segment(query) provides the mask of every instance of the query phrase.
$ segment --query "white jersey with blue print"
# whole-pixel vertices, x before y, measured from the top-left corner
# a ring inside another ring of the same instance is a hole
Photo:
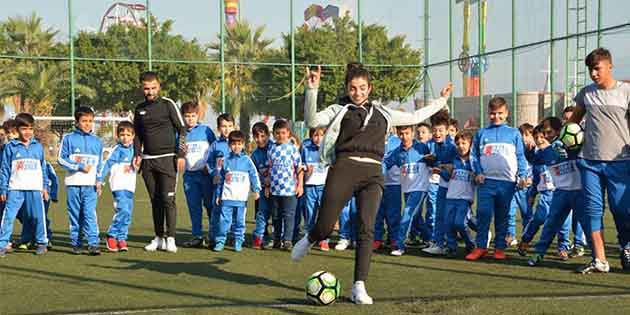
[[[383,162],[388,169],[394,166],[398,166],[400,169],[400,183],[402,192],[404,193],[416,191],[427,191],[428,189],[429,183],[427,175],[427,167],[423,158],[429,151],[428,147],[423,143],[414,141],[411,147],[406,149],[402,144],[391,153]]]
[[[97,174],[97,182],[103,182],[105,177],[109,174],[110,175],[109,180],[110,189],[112,192],[126,190],[126,191],[135,192],[136,184],[136,172],[132,164],[134,153],[133,145],[125,146],[121,144],[117,144],[112,151],[107,160],[103,163],[101,168]]]
[[[556,190],[573,191],[582,190],[582,185],[580,171],[577,165],[577,153],[573,152],[568,152],[568,158],[561,158],[551,147],[547,147],[540,153],[541,157],[548,168],[548,171],[552,178]]]
[[[300,150],[302,161],[306,167],[311,166],[312,168],[312,172],[308,178],[305,174],[304,183],[306,185],[319,186],[325,184],[327,176],[329,166],[324,164],[319,157],[319,146],[315,144],[309,139],[308,139],[303,142]]]
[[[288,143],[286,144],[273,144],[268,151],[268,157],[270,172],[270,191],[272,195],[279,196],[292,196],[296,195],[297,173],[303,167],[300,154],[298,150],[293,144]]]
[[[45,177],[45,165],[43,149],[42,145],[33,139],[29,142],[28,146],[17,140],[13,140],[6,144],[2,153],[2,161],[0,165],[0,194],[6,195],[9,190],[32,190],[41,191],[46,189],[44,183],[48,183]]]
[[[475,174],[484,176],[488,179],[516,182],[517,178],[525,178],[527,175],[527,162],[525,157],[523,141],[518,129],[510,127],[504,124],[498,125],[491,125],[485,128],[478,130],[474,138],[471,150],[471,161]]]
[[[384,186],[395,186],[400,185],[400,168],[395,165],[388,170],[383,163],[384,181]],[[401,142],[399,138],[395,134],[390,134],[386,140],[384,157],[387,158],[395,149],[399,147]]]
[[[188,129],[188,133],[186,135],[186,145],[187,149],[186,154],[186,171],[190,172],[203,170],[207,164],[210,146],[215,140],[215,135],[209,127],[205,125],[198,124],[192,128]]]
[[[475,191],[474,180],[474,176],[470,160],[463,160],[458,157],[453,162],[453,170],[448,183],[448,190],[446,196],[447,199],[461,199],[471,201],[473,200]]]
[[[222,205],[231,206],[244,206],[249,197],[249,190],[256,193],[261,191],[261,186],[256,167],[251,159],[243,152],[236,154],[231,151],[229,155],[224,161],[224,165],[220,173],[221,181],[217,188],[217,195],[221,195],[221,201]]]
[[[431,163],[430,167],[437,167],[448,164],[452,164],[454,159],[457,157],[457,152],[456,147],[450,137],[446,137],[446,139],[442,142],[437,142],[433,140],[427,141],[427,146],[429,147],[430,153],[436,156],[436,162]],[[443,170],[437,174],[433,174],[430,171],[431,177],[430,182],[434,183],[438,183],[440,187],[446,188],[450,187],[448,183],[450,177],[447,171]]]
[[[218,161],[223,159],[228,156],[230,151],[229,149],[228,138],[221,135],[213,142],[212,142],[208,151],[208,156],[207,163],[209,172],[212,176],[216,175]]]
[[[94,186],[96,183],[96,176],[97,172],[101,167],[102,147],[102,143],[100,139],[91,133],[85,133],[77,128],[74,132],[64,135],[58,157],[58,163],[68,172],[64,179],[67,186]],[[82,172],[88,164],[92,166],[88,173]]]
[[[553,179],[549,170],[545,163],[541,153],[544,151],[540,150],[536,152],[533,163],[533,184],[538,192],[551,191],[555,190]]]

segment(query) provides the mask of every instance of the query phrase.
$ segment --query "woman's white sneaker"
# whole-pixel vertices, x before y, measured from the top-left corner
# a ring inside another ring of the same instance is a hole
[[[373,299],[369,296],[365,287],[365,283],[362,281],[355,281],[352,288],[352,296],[351,298],[352,302],[356,304],[369,305],[373,304]]]
[[[301,239],[294,245],[292,250],[291,253],[291,259],[294,261],[298,261],[302,259],[308,252],[310,249],[314,244],[309,241],[307,235],[306,235]]]
[[[158,237],[156,236],[149,244],[144,247],[145,250],[148,251],[152,252],[162,248],[163,244],[165,243],[163,239],[164,238]]]
[[[168,252],[172,253],[176,253],[177,252],[177,248],[176,243],[174,237],[167,237],[166,242],[166,246],[165,250]]]

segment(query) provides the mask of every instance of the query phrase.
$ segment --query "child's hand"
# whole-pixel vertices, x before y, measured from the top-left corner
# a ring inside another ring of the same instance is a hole
[[[296,193],[297,197],[301,197],[303,194],[303,187],[301,183],[299,183],[296,188]]]
[[[137,156],[133,158],[133,162],[132,164],[135,169],[138,170],[140,169],[141,163],[142,158],[139,156]]]
[[[440,174],[441,170],[441,168],[439,167],[433,167],[431,168],[432,174]]]
[[[49,199],[49,195],[47,190],[43,190],[42,193],[42,197],[44,201],[48,201]]]
[[[485,180],[485,176],[483,175],[477,175],[475,178],[475,182],[480,185],[480,184],[484,184]]]
[[[452,174],[453,170],[454,169],[453,164],[443,164],[442,166],[441,164],[441,168],[447,171],[449,175]]]
[[[260,198],[260,194],[257,192],[255,192],[254,195],[254,199],[257,200]]]
[[[205,175],[209,175],[209,171],[207,165],[202,169],[203,174]]]
[[[269,198],[270,196],[270,190],[269,186],[266,186],[264,189],[264,194],[266,198]]]
[[[522,189],[528,187],[529,185],[528,179],[526,178],[519,178],[517,182],[517,186]]]
[[[6,202],[7,200],[7,195],[3,194],[4,195],[0,195],[0,201],[2,202]]]
[[[215,201],[215,203],[217,206],[220,205],[220,199],[218,196]]]
[[[216,174],[213,178],[213,184],[217,185],[218,184],[220,183],[221,179],[221,177],[217,175]]]
[[[96,191],[99,197],[102,193],[102,189],[103,185],[101,182],[97,182],[96,185]]]
[[[92,167],[92,165],[90,164],[88,164],[83,167],[83,172],[85,173],[89,173],[91,171]]]
[[[433,162],[437,160],[437,157],[433,154],[428,154],[424,155],[423,159],[428,162]]]
[[[183,158],[178,158],[177,161],[177,172],[180,173],[184,172],[185,168],[186,160]]]

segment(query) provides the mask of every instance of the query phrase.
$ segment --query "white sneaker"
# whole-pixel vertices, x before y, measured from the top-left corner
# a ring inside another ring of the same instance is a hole
[[[144,247],[145,250],[148,251],[152,252],[162,248],[164,241],[161,237],[157,237],[157,235],[149,244]]]
[[[577,271],[578,273],[587,274],[596,272],[603,273],[608,273],[610,270],[609,263],[606,261],[602,261],[596,258],[594,258],[590,263],[585,266],[578,269]]]
[[[174,237],[167,237],[166,242],[162,242],[165,243],[165,250],[168,252],[172,253],[176,253],[177,252],[177,248],[176,243]]]
[[[340,241],[336,244],[335,249],[336,250],[341,251],[345,250],[349,247],[350,243],[350,241],[346,239],[340,239]]]
[[[302,259],[308,252],[310,248],[315,244],[310,242],[309,243],[308,236],[306,235],[296,243],[293,247],[291,254],[291,259],[294,261],[298,261]]]
[[[365,283],[362,281],[355,281],[352,288],[352,294],[351,301],[355,303],[356,304],[362,304],[369,305],[373,304],[373,299],[369,296],[365,287]]]
[[[422,249],[422,252],[432,255],[445,255],[447,252],[445,248],[443,248],[436,244],[432,244],[432,246],[427,248]]]
[[[392,256],[400,256],[404,255],[405,251],[404,249],[396,249],[390,252],[391,257]]]
[[[516,247],[518,244],[518,240],[515,238],[514,237],[508,245],[510,247]]]

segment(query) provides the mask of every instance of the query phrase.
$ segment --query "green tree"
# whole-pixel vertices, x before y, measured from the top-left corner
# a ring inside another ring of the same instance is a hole
[[[254,73],[259,67],[252,65],[246,65],[234,63],[225,66],[225,83],[226,101],[230,105],[229,109],[232,114],[239,117],[240,130],[249,131],[249,125],[250,115],[254,113],[251,108],[254,101],[252,97],[259,85],[254,80]],[[274,40],[263,39],[263,34],[265,30],[264,26],[252,28],[247,21],[239,21],[233,27],[226,30],[224,54],[226,62],[250,62],[263,61],[268,55],[269,47]],[[217,81],[215,85],[215,91],[214,95],[220,97],[220,86],[221,82]],[[217,51],[220,49],[220,38],[218,43],[209,44],[210,49]],[[221,102],[215,102],[219,107]]]
[[[296,63],[327,64],[343,64],[358,61],[358,54],[357,25],[348,15],[334,20],[333,23],[313,30],[302,26],[297,28],[295,35]],[[404,36],[389,36],[386,26],[372,24],[363,26],[362,35],[364,64],[418,65],[421,60],[421,51],[410,47]],[[261,100],[258,110],[289,118],[291,105],[290,92],[290,76],[290,67],[276,67],[272,69],[262,68],[255,74],[256,82],[273,82],[277,84],[261,84],[255,96]],[[422,67],[375,67],[370,69],[374,88],[371,96],[384,102],[393,101],[403,102],[417,84]],[[326,67],[319,90],[318,105],[325,106],[334,103],[345,93],[344,87],[345,67]],[[297,117],[301,120],[304,87],[301,81],[305,70],[299,67],[296,71],[296,89]],[[284,46],[279,53],[284,54],[284,60],[290,57],[291,34],[284,34]]]

